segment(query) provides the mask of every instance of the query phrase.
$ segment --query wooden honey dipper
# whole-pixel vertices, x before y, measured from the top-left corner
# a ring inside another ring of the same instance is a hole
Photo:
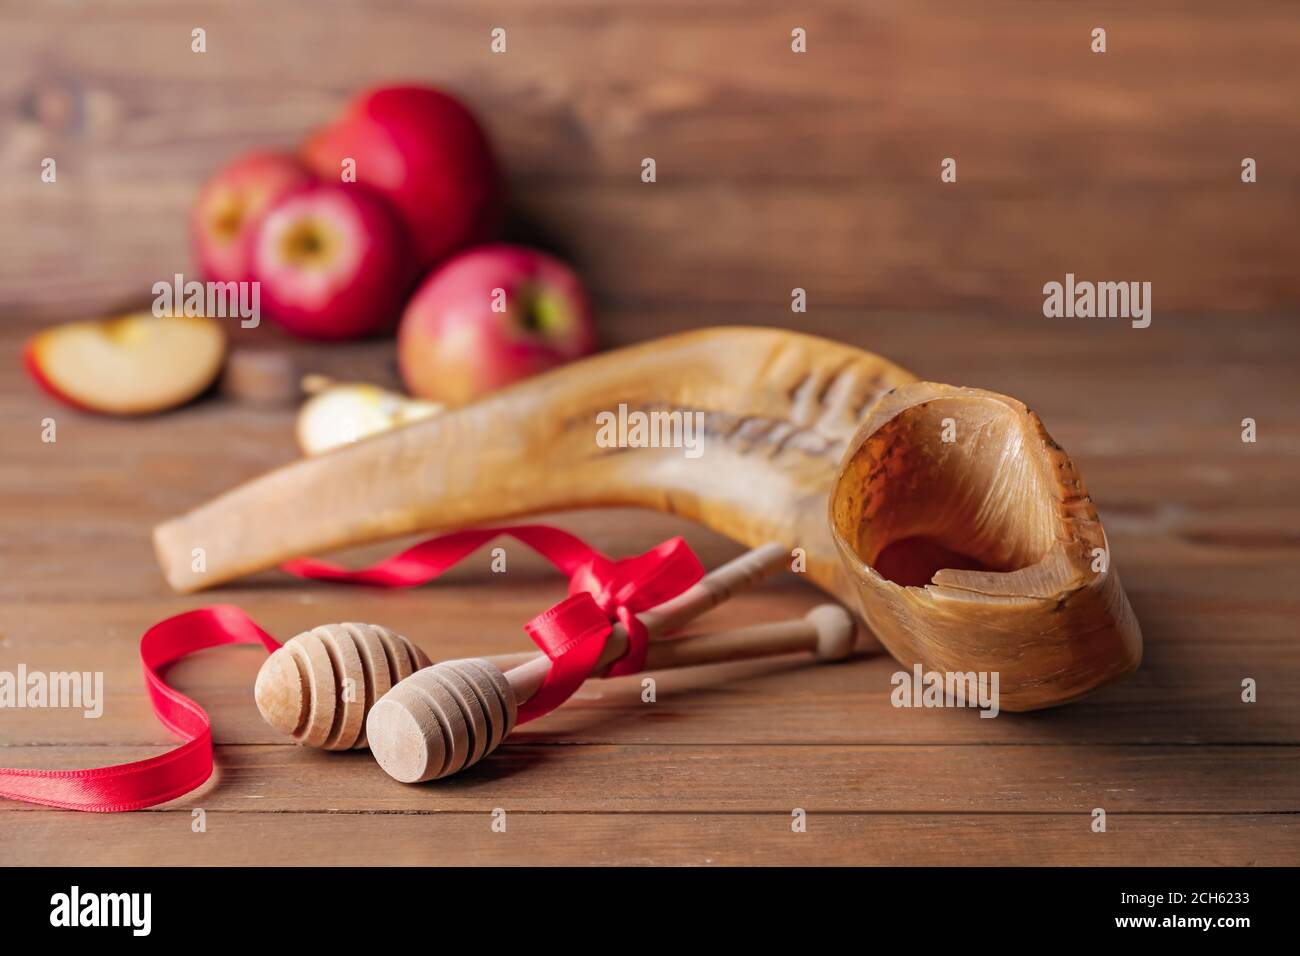
[[[496,661],[486,658],[443,661],[403,679],[370,710],[366,729],[371,751],[382,768],[393,778],[410,784],[447,777],[473,765],[494,750],[513,729],[519,708],[539,692],[551,664],[542,654],[537,657],[503,672]],[[855,622],[841,605],[823,604],[801,618],[649,644],[644,669],[649,671],[811,651],[819,661],[835,661],[849,656],[854,648]],[[609,637],[592,676],[601,676],[627,649],[627,634],[617,627]]]
[[[395,686],[414,673],[430,666],[430,659],[408,639],[376,624],[340,623],[319,626],[292,638],[266,659],[255,683],[255,698],[259,711],[270,725],[305,745],[331,750],[348,750],[367,746],[366,718],[373,706]],[[781,544],[769,543],[749,551],[709,573],[680,595],[638,616],[652,642],[674,633],[694,618],[761,581],[788,561],[789,553]],[[619,657],[627,648],[627,632],[619,623],[606,643],[607,651],[620,646]],[[544,679],[548,662],[539,654],[532,664]],[[521,655],[509,655],[503,661],[518,661]]]
[[[256,704],[266,722],[305,745],[330,750],[345,750],[366,747],[365,719],[370,706],[404,678],[432,663],[423,651],[406,638],[381,626],[355,623],[321,625],[292,638],[267,658],[257,676],[254,693]]]

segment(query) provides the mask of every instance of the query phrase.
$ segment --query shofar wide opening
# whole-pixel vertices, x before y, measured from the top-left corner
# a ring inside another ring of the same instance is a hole
[[[1023,429],[1014,410],[999,400],[936,399],[904,409],[868,437],[847,463],[840,481],[841,494],[834,517],[841,536],[852,543],[861,560],[885,578],[903,586],[925,586],[942,569],[1012,572],[1041,562],[1053,545],[1056,516],[1035,456],[1025,454]]]

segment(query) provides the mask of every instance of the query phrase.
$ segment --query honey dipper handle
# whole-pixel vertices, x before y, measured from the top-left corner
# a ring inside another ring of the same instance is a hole
[[[504,676],[509,681],[519,705],[525,704],[540,690],[551,667],[551,660],[543,654],[538,654],[527,661],[504,672]]]
[[[665,641],[650,642],[644,670],[649,671],[812,651],[819,660],[838,660],[851,655],[854,646],[855,624],[851,615],[841,605],[825,604],[814,608],[805,617]],[[521,705],[530,699],[540,688],[550,665],[549,660],[540,655],[504,673]]]
[[[780,543],[770,542],[745,553],[707,574],[683,593],[637,616],[645,627],[652,647],[657,639],[682,627],[694,618],[717,606],[730,598],[755,586],[787,561],[788,552]],[[506,673],[521,704],[529,700],[542,686],[550,665],[547,657],[541,654],[527,658],[511,655],[491,659],[503,668],[518,664]],[[609,666],[628,651],[628,634],[621,624],[615,624],[594,670],[595,675],[602,676]]]
[[[644,670],[650,671],[804,652],[814,652],[819,660],[839,660],[852,653],[855,624],[847,611],[839,605],[827,604],[816,607],[804,617],[650,644]]]
[[[404,782],[416,782],[448,776],[476,763],[495,749],[514,727],[520,707],[534,694],[550,662],[541,657],[503,673],[488,660],[449,661],[420,670],[401,681],[371,708],[366,725],[367,740],[377,761],[391,777]],[[853,650],[855,625],[849,613],[840,605],[821,605],[799,619],[650,644],[648,669],[668,668],[810,651],[820,660],[835,660],[849,655]]]
[[[693,586],[674,598],[639,615],[651,638],[672,633],[693,619],[736,595],[752,588],[778,569],[789,559],[789,552],[782,544],[770,542],[745,553],[707,574]]]

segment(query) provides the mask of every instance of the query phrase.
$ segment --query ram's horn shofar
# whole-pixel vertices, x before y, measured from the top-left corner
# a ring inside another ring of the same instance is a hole
[[[899,661],[941,671],[997,671],[1003,710],[1031,709],[1069,700],[1137,666],[1141,634],[1111,566],[1097,515],[1069,458],[1021,403],[993,393],[924,383],[881,357],[842,344],[779,329],[722,328],[682,334],[589,358],[430,419],[271,471],[154,530],[155,546],[167,581],[178,591],[196,591],[303,556],[410,533],[457,528],[548,512],[603,506],[640,506],[685,516],[751,547],[772,540],[805,551],[808,579],[856,609]],[[702,412],[702,454],[680,447],[605,447],[597,439],[600,413],[620,414]],[[190,555],[199,546],[206,552],[206,570],[193,571]]]
[[[278,468],[156,529],[155,544],[167,581],[180,592],[202,589],[297,558],[400,534],[452,529],[546,512],[601,506],[639,506],[684,515],[752,547],[773,539],[807,549],[809,578],[845,601],[854,593],[834,548],[826,516],[827,498],[847,444],[873,403],[891,389],[915,378],[876,355],[825,340],[776,330],[724,329],[689,333],[599,355],[523,382],[472,404],[328,453]],[[604,448],[597,443],[597,414],[618,413],[621,403],[631,412],[703,411],[702,455],[690,459],[682,447]],[[206,549],[206,570],[196,573],[191,566],[193,547]]]

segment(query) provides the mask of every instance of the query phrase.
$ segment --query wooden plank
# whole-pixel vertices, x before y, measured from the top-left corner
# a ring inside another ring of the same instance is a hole
[[[1300,301],[1300,279],[1288,266],[1287,247],[1275,239],[1288,233],[1300,205],[1295,195],[1246,186],[1231,195],[1203,191],[1129,196],[1068,195],[1001,199],[939,192],[939,186],[846,189],[826,184],[784,184],[745,192],[728,183],[676,184],[666,176],[658,184],[558,185],[519,196],[518,207],[534,231],[562,237],[560,252],[577,264],[600,303],[609,306],[696,302],[718,308],[789,303],[792,288],[804,288],[815,304],[900,309],[1009,309],[1042,319],[1043,285],[1074,273],[1081,281],[1150,281],[1155,323],[1176,312],[1242,312],[1290,307]],[[131,189],[107,189],[84,200],[56,198],[54,191],[7,201],[0,209],[8,220],[33,225],[0,238],[1,311],[53,315],[101,310],[108,302],[149,300],[152,285],[189,269],[184,222],[193,189],[150,184],[148,200]],[[1121,320],[1086,320],[1118,327]]]
[[[819,743],[730,745],[711,742],[669,745],[539,743],[533,730],[524,729],[483,763],[447,780],[413,787],[392,781],[365,752],[335,753],[277,745],[219,745],[218,770],[207,786],[167,806],[283,812],[444,811],[478,812],[497,807],[538,812],[789,812],[793,806],[812,812],[1061,812],[1086,814],[1097,806],[1114,812],[1251,813],[1300,811],[1300,767],[1291,746],[1034,745],[938,746],[863,746]],[[7,767],[76,768],[72,747],[0,747],[0,759]],[[157,748],[106,746],[94,750],[104,764],[146,758]],[[32,813],[33,805],[0,801],[0,815]]]
[[[1300,170],[1289,92],[1300,78],[1300,48],[1286,0],[1245,4],[1226,18],[1214,0],[1092,3],[1086,10],[1051,4],[835,0],[795,12],[780,2],[623,4],[616,13],[598,0],[537,5],[520,0],[483,6],[470,0],[439,3],[435,30],[422,9],[393,5],[340,8],[320,18],[309,0],[286,0],[270,11],[254,0],[236,0],[203,12],[209,52],[198,57],[189,51],[192,14],[145,0],[122,0],[109,11],[53,3],[4,17],[0,49],[15,67],[2,82],[13,153],[26,158],[46,142],[76,150],[71,168],[100,184],[116,177],[194,179],[224,155],[265,143],[291,144],[330,116],[352,90],[396,75],[452,85],[478,106],[517,179],[526,183],[635,177],[648,143],[668,170],[689,178],[871,180],[892,184],[936,181],[939,157],[961,155],[961,182],[1026,192],[1068,184],[1126,189],[1221,186],[1237,177],[1241,155],[1257,155],[1267,181],[1293,179]],[[1090,30],[1099,24],[1111,31],[1110,50],[1104,57],[1090,53]],[[491,55],[488,34],[497,25],[508,30],[508,54]],[[790,53],[792,27],[808,30],[809,53]]]
[[[468,813],[287,813],[269,814],[208,810],[204,832],[194,833],[190,810],[142,813],[129,818],[40,810],[24,814],[20,821],[0,813],[0,854],[10,865],[255,865],[394,866],[551,864],[556,865],[1006,865],[1293,866],[1300,861],[1300,819],[1293,815],[1182,815],[1108,814],[1106,833],[1092,833],[1090,814],[809,814],[806,833],[792,833],[790,814],[571,814],[507,812],[505,833],[492,831],[489,809]]]
[[[1217,595],[1250,599],[1289,594],[1278,587],[1296,580],[1295,553],[1300,544],[1300,508],[1280,503],[1288,497],[1294,465],[1290,460],[1262,458],[1228,482],[1195,478],[1168,481],[1166,502],[1154,502],[1150,496],[1167,472],[1119,457],[1090,462],[1087,481],[1108,530],[1113,555],[1133,593],[1178,589],[1180,577],[1191,576]],[[129,499],[136,493],[125,481],[120,485],[121,509],[105,515],[81,489],[32,485],[11,491],[13,507],[23,509],[7,527],[25,541],[23,557],[32,575],[0,579],[0,596],[47,602],[120,599],[125,594],[158,599],[169,595],[156,568],[148,533],[154,524],[239,483],[233,475],[227,484],[157,495],[147,511]],[[715,534],[656,513],[620,510],[571,512],[542,518],[586,537],[608,553],[626,556],[644,551],[672,535],[683,535],[709,566],[735,555],[737,546]],[[550,575],[550,568],[520,545],[503,542],[511,563],[505,577],[486,578],[486,558],[453,570],[435,587],[492,580],[525,581]],[[336,589],[309,584],[269,571],[248,580],[254,587],[288,589],[295,594],[338,593]],[[407,538],[350,549],[340,557],[355,567],[383,557],[418,539]],[[78,546],[51,520],[88,528]],[[90,569],[95,576],[72,588],[64,575]],[[1250,488],[1251,502],[1237,501],[1234,488]],[[241,588],[229,587],[213,593],[244,598]],[[1269,604],[1246,612],[1268,615]],[[250,477],[262,469],[250,468],[239,478]],[[106,508],[117,496],[104,494]],[[85,472],[89,484],[96,479],[93,471]]]
[[[1258,193],[1158,193],[1139,197],[1078,194],[998,199],[940,193],[938,187],[845,190],[836,186],[791,185],[744,193],[727,184],[678,186],[665,180],[651,186],[623,185],[576,191],[555,189],[524,196],[528,212],[552,232],[564,235],[575,260],[592,276],[603,301],[619,303],[694,301],[719,306],[789,302],[792,288],[801,287],[820,304],[870,303],[874,308],[945,309],[1005,308],[1041,318],[1043,284],[1072,273],[1081,278],[1151,281],[1153,308],[1171,312],[1205,310],[1208,304],[1224,311],[1260,310],[1300,301],[1300,280],[1284,270],[1275,240],[1295,220],[1296,198]]]
[[[1137,606],[1146,624],[1144,665],[1136,674],[1075,705],[1043,713],[983,719],[968,711],[897,709],[891,705],[892,677],[902,668],[889,657],[875,656],[835,666],[818,666],[793,658],[656,674],[656,702],[643,703],[639,678],[593,684],[562,710],[528,729],[541,740],[569,743],[716,743],[975,744],[990,743],[1099,744],[1300,743],[1300,716],[1293,704],[1300,689],[1300,652],[1286,623],[1299,609],[1277,613],[1273,623],[1180,596],[1161,601],[1138,599]],[[0,609],[0,670],[97,671],[104,675],[104,713],[99,719],[83,719],[79,711],[11,710],[0,720],[0,744],[69,744],[86,766],[98,761],[97,751],[78,748],[108,743],[165,746],[174,741],[147,709],[136,646],[144,627],[175,611],[204,603],[48,605],[21,612]],[[547,604],[540,586],[514,585],[488,599],[481,587],[427,595],[316,599],[310,605],[285,592],[236,601],[283,639],[313,624],[349,619],[374,620],[413,636],[436,660],[528,648],[520,623]],[[171,668],[168,680],[201,703],[213,717],[218,742],[272,744],[286,741],[263,723],[252,704],[251,687],[262,657],[254,648],[207,651]],[[735,626],[799,614],[818,599],[812,594],[783,591],[743,600],[700,626]],[[1258,703],[1241,702],[1241,681],[1248,676],[1258,683]],[[430,610],[435,610],[441,627],[429,628]]]
[[[599,318],[605,346],[611,348],[708,325],[748,325],[785,327],[838,340],[879,353],[927,379],[983,387],[1018,396],[1037,410],[1054,433],[1075,438],[1073,452],[1153,457],[1177,454],[1175,474],[1195,453],[1247,463],[1262,455],[1300,455],[1300,386],[1292,372],[1300,354],[1293,316],[1262,315],[1238,318],[1174,315],[1144,331],[1080,320],[1049,320],[1036,313],[907,315],[875,310],[814,307],[809,315],[794,315],[779,306],[738,312],[701,306],[665,311],[648,308],[606,311]],[[77,414],[38,392],[15,365],[0,374],[0,430],[26,447],[39,432],[40,418],[50,413],[90,442],[120,442],[125,436],[159,435],[161,444],[176,434],[163,426],[178,425],[202,431],[245,430],[260,441],[227,442],[202,450],[222,472],[214,481],[239,468],[263,467],[293,459],[292,418],[285,412],[225,406],[220,416],[205,402],[170,415],[125,422]],[[290,341],[267,323],[246,333],[230,327],[236,348],[290,349],[306,370],[397,385],[392,342],[360,343],[341,349]],[[14,352],[41,324],[16,316],[0,325],[0,347]],[[1260,421],[1259,444],[1242,446],[1239,420],[1248,414]],[[149,443],[132,443],[120,452],[132,456],[159,454]],[[202,482],[206,470],[192,469],[182,474],[189,482]],[[15,481],[32,475],[14,470]]]

